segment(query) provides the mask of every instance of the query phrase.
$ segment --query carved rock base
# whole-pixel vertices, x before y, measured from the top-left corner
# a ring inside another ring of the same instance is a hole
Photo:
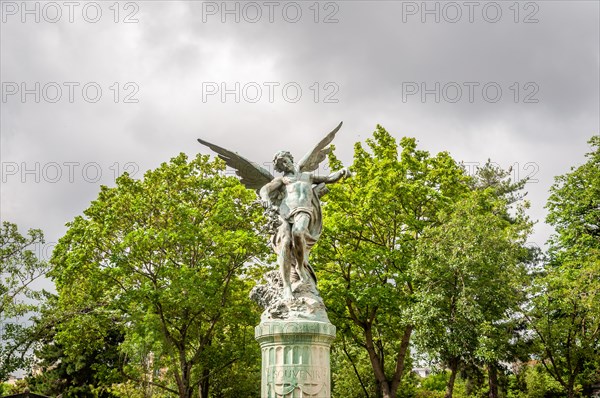
[[[283,299],[283,284],[279,270],[275,270],[269,272],[264,275],[265,283],[261,285],[256,285],[252,290],[249,297],[265,309],[261,317],[261,323],[279,320],[303,320],[329,323],[325,306],[318,290],[312,280],[304,283],[298,281],[292,282],[293,298],[289,299]]]
[[[261,398],[331,398],[330,371],[330,346],[335,337],[336,327],[328,322],[322,322],[303,320],[278,320],[263,322],[255,328],[255,337],[261,346],[262,356],[261,385]]]

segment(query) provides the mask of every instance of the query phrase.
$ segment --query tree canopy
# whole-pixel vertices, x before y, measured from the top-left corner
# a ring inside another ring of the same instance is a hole
[[[25,365],[28,346],[27,342],[23,340],[28,314],[36,309],[44,292],[33,287],[34,283],[40,278],[44,276],[48,269],[48,264],[37,256],[35,248],[44,243],[44,237],[42,231],[38,229],[30,229],[25,237],[20,233],[16,224],[4,220],[0,230],[0,381],[6,379],[11,372]]]
[[[594,150],[586,155],[587,162],[556,178],[546,207],[549,211],[546,221],[555,227],[556,232],[549,241],[548,261],[541,277],[537,279],[532,291],[534,298],[529,316],[530,324],[536,335],[536,354],[549,374],[562,385],[570,398],[600,380],[600,152],[600,136],[593,136],[589,142]]]
[[[342,332],[341,343],[335,349],[341,363],[349,363],[360,387],[366,396],[396,397],[412,363],[410,349],[414,344],[451,369],[454,378],[459,362],[471,361],[483,344],[479,337],[483,329],[503,320],[518,288],[517,277],[510,276],[522,265],[523,245],[531,226],[523,212],[525,207],[516,204],[521,198],[518,193],[526,182],[509,182],[508,173],[492,167],[490,163],[480,169],[476,176],[469,176],[463,167],[445,151],[433,156],[417,147],[415,138],[403,138],[398,142],[380,125],[367,141],[368,150],[357,142],[352,166],[353,178],[331,189],[324,207],[325,232],[316,252],[319,263],[321,287],[334,322]],[[330,157],[333,168],[342,167],[334,155]],[[371,375],[364,369],[365,360],[371,364]],[[347,381],[338,380],[338,386],[353,385]],[[512,300],[496,300],[499,294]],[[515,204],[513,215],[509,207]]]
[[[243,187],[236,178],[223,176],[224,165],[221,160],[199,155],[190,161],[182,154],[148,173],[139,181],[125,174],[118,179],[114,188],[103,187],[98,197],[83,214],[68,224],[68,231],[58,244],[51,260],[54,267],[50,274],[56,284],[59,296],[57,306],[63,317],[58,325],[56,339],[71,358],[101,348],[112,325],[119,324],[124,334],[119,350],[124,358],[121,370],[126,377],[138,383],[189,398],[199,390],[203,398],[208,396],[210,384],[228,367],[248,356],[247,350],[255,351],[251,337],[257,316],[248,300],[249,282],[243,275],[252,260],[265,254],[265,242],[258,232],[262,222],[261,209],[253,205],[254,194]]]
[[[329,316],[338,331],[332,350],[333,397],[375,397],[573,397],[591,394],[591,386],[600,380],[600,136],[592,137],[585,163],[556,178],[547,203],[547,222],[556,228],[546,256],[525,244],[534,224],[528,217],[524,189],[527,180],[512,181],[509,173],[488,162],[471,175],[445,151],[434,155],[419,148],[414,138],[395,138],[379,125],[365,144],[355,143],[351,178],[332,186],[323,200],[323,234],[311,254]],[[36,258],[33,248],[44,240],[41,231],[33,230],[23,237],[14,224],[3,222],[1,240],[0,320],[6,324],[0,350],[1,377],[25,363],[23,354],[32,346],[43,373],[8,390],[0,384],[0,392],[17,391],[26,384],[36,392],[66,397],[127,398],[165,397],[238,398],[259,396],[261,352],[253,337],[260,313],[247,296],[269,255],[264,216],[253,191],[245,189],[236,178],[226,176],[223,161],[199,155],[191,159],[182,153],[136,180],[124,173],[112,188],[104,187],[87,209],[69,223],[48,264]],[[32,289],[32,283],[48,270],[58,292],[53,296]],[[426,358],[439,371],[423,378],[410,371]],[[33,329],[22,327],[10,321],[38,309]],[[343,167],[332,150],[329,163],[335,171]],[[41,309],[35,301],[43,295],[47,301]]]

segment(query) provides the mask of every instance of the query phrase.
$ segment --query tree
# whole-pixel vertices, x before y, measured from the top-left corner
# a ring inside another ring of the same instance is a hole
[[[516,361],[525,361],[529,360],[530,346],[528,339],[524,338],[526,334],[526,323],[522,315],[522,306],[527,302],[526,291],[531,282],[530,269],[541,261],[541,250],[535,246],[521,247],[520,266],[509,274],[514,292],[505,302],[507,311],[501,319],[497,319],[493,322],[486,322],[482,326],[475,356],[476,360],[485,364],[488,379],[489,397],[495,398],[499,397],[499,372],[503,370],[503,363],[512,363]],[[494,210],[501,213],[501,217],[514,226],[521,226],[524,231],[530,232],[532,225],[524,214],[523,209],[529,206],[523,200],[527,193],[521,193],[530,178],[526,178],[515,182],[510,179],[511,169],[506,171],[496,166],[489,159],[483,167],[477,168],[473,181],[472,189],[477,190],[488,190],[493,197],[501,200],[506,204]]]
[[[522,261],[524,254],[524,245],[531,226],[521,209],[517,209],[517,215],[513,221],[507,220],[507,203],[499,197],[492,187],[471,191],[449,209],[438,214],[440,222],[425,229],[412,270],[418,297],[415,313],[417,328],[416,342],[422,349],[441,360],[451,371],[445,397],[451,398],[459,365],[475,363],[483,340],[494,338],[493,330],[503,327],[502,322],[517,308],[524,289],[520,282],[525,271]],[[480,352],[492,362],[498,360],[491,352]]]
[[[362,398],[375,396],[377,392],[377,387],[376,382],[373,376],[373,371],[369,359],[368,354],[364,348],[353,343],[349,334],[344,330],[338,329],[336,342],[332,347],[331,353],[332,383],[332,397]]]
[[[70,359],[100,348],[111,325],[118,324],[125,334],[119,348],[124,358],[123,374],[146,388],[157,388],[183,398],[208,397],[210,385],[220,372],[245,358],[244,350],[258,349],[251,339],[256,313],[248,298],[249,282],[244,276],[251,261],[267,253],[265,242],[258,232],[263,220],[261,208],[252,204],[254,193],[244,188],[236,178],[223,176],[224,165],[220,158],[210,162],[208,156],[198,156],[189,162],[183,153],[154,170],[147,172],[142,180],[134,180],[126,174],[118,178],[114,188],[102,187],[99,196],[83,214],[68,224],[69,229],[56,247],[51,262],[54,266],[51,275],[57,286],[59,310],[66,316],[57,327],[56,339]]]
[[[0,371],[0,381],[5,380],[11,372],[25,365],[28,346],[23,339],[24,332],[26,328],[24,324],[19,322],[19,318],[26,316],[37,308],[37,301],[43,297],[43,292],[32,288],[32,284],[47,273],[48,267],[47,263],[39,259],[34,252],[35,246],[45,243],[42,231],[38,229],[29,229],[27,236],[20,235],[16,224],[4,221],[0,230]]]
[[[355,175],[343,184],[331,187],[331,191],[324,199],[324,234],[315,250],[315,261],[319,279],[319,285],[333,322],[344,336],[346,343],[359,347],[368,357],[375,382],[377,396],[396,397],[410,360],[409,346],[414,324],[410,310],[415,300],[414,280],[407,270],[416,253],[416,247],[426,226],[437,222],[436,214],[468,190],[468,178],[458,163],[444,152],[432,157],[427,151],[417,150],[416,139],[402,138],[399,144],[383,127],[377,126],[372,138],[367,140],[370,153],[358,142],[355,146],[354,162],[350,169]],[[349,350],[347,355],[343,350],[335,349],[355,365],[355,375],[363,374],[353,358],[361,358]],[[329,159],[333,169],[341,169],[341,163],[332,155]],[[370,382],[362,381],[365,397],[371,394],[366,387]]]
[[[76,357],[71,357],[66,354],[67,348],[55,338],[61,322],[65,321],[58,306],[58,296],[50,295],[42,307],[39,315],[33,318],[33,326],[29,329],[28,336],[29,340],[35,342],[36,371],[26,379],[30,391],[49,396],[56,396],[60,395],[65,398],[80,398],[84,397],[99,398],[116,398],[117,396],[111,393],[111,385],[126,381],[120,371],[123,366],[123,356],[118,348],[124,338],[123,325],[119,322],[107,324],[104,332],[94,349],[80,352]]]
[[[600,136],[595,136],[588,142],[595,149],[586,155],[587,162],[564,175],[556,177],[547,205],[549,212],[546,221],[555,227],[556,232],[549,241],[549,259],[542,276],[538,279],[533,292],[533,306],[528,315],[530,324],[536,335],[537,354],[548,373],[563,386],[569,397],[575,397],[577,384],[588,385],[598,381],[600,377],[598,358],[600,354]]]

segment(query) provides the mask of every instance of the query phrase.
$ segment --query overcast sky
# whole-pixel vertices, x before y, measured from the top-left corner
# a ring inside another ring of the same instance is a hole
[[[260,163],[269,163],[275,151],[289,148],[298,158],[340,121],[345,122],[335,141],[339,156],[348,166],[352,161],[352,145],[369,137],[378,123],[396,137],[416,136],[420,148],[435,153],[445,150],[471,167],[490,159],[505,168],[513,166],[514,178],[532,177],[526,188],[532,205],[529,214],[539,222],[530,241],[543,245],[552,230],[544,224],[546,198],[554,177],[583,162],[589,137],[599,133],[600,10],[598,1],[545,1],[451,2],[367,1],[229,2],[171,1],[28,2],[2,0],[0,55],[2,89],[0,131],[2,168],[1,219],[17,223],[21,229],[42,228],[51,247],[66,230],[64,224],[83,212],[97,196],[101,184],[114,185],[115,176],[126,170],[136,177],[183,151],[190,155],[211,152],[196,142],[198,136],[236,151]]]

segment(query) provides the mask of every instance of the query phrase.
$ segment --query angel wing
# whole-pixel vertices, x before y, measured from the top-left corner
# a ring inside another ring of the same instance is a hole
[[[236,174],[241,177],[241,183],[248,188],[258,190],[266,184],[270,182],[274,177],[271,173],[255,163],[243,157],[236,153],[201,139],[198,139],[198,142],[208,147],[212,150],[217,153],[219,157],[225,161],[228,166],[236,170]]]
[[[321,162],[325,159],[330,150],[328,146],[333,140],[336,134],[341,127],[344,122],[340,122],[338,126],[328,134],[309,152],[297,163],[301,172],[308,172],[316,170]]]

